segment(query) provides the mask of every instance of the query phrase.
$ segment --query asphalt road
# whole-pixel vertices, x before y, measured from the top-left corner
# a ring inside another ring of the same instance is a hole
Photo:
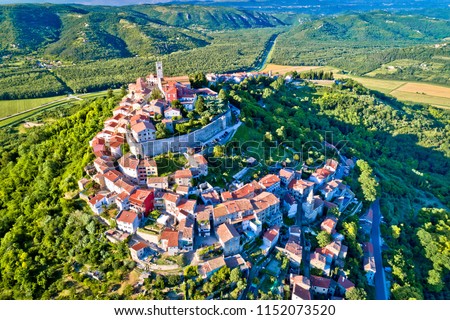
[[[386,282],[384,270],[382,262],[381,247],[380,224],[381,215],[379,203],[378,199],[372,204],[373,214],[373,221],[371,234],[371,238],[373,246],[376,267],[375,280],[375,284],[376,300],[388,300],[388,295],[386,291]]]

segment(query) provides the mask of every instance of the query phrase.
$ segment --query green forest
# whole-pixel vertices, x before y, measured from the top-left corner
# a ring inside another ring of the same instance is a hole
[[[449,80],[449,49],[447,43],[450,27],[449,19],[440,19],[406,13],[374,12],[346,14],[315,19],[310,17],[303,18],[297,26],[293,26],[290,30],[279,37],[275,50],[271,58],[272,63],[287,65],[310,65],[333,66],[354,74],[362,75],[379,68],[383,65],[399,59],[408,59],[417,60],[415,65],[400,70],[396,73],[379,75],[380,78],[407,80],[424,81],[447,84]],[[429,67],[434,63],[436,68]]]
[[[359,199],[365,199],[365,207],[379,195],[385,222],[382,233],[388,240],[388,249],[384,252],[386,265],[391,265],[393,270],[393,299],[448,297],[449,277],[448,250],[444,249],[448,242],[448,211],[441,209],[421,209],[449,206],[450,195],[448,183],[450,176],[449,148],[450,112],[430,107],[406,105],[376,92],[372,92],[351,79],[330,87],[320,87],[309,84],[299,88],[284,85],[282,78],[273,82],[264,78],[245,80],[239,85],[234,85],[228,88],[231,101],[242,109],[241,117],[248,128],[248,139],[261,142],[260,137],[264,136],[264,150],[289,143],[307,164],[323,161],[325,151],[320,143],[325,139],[336,144],[348,156],[366,160],[358,164],[359,169],[345,179]],[[356,255],[351,274],[351,280],[361,285],[361,266],[357,256],[362,253],[350,241],[349,246]],[[410,235],[392,240],[392,230],[386,226],[398,226]],[[302,154],[302,147],[316,145],[317,152]],[[408,281],[399,277],[402,271],[410,276]],[[428,212],[438,212],[440,221],[432,217]],[[371,181],[372,170],[379,182]],[[259,101],[263,97],[265,109],[261,107]],[[440,255],[430,254],[431,250],[439,251]],[[423,231],[419,232],[420,227],[430,233],[430,236]],[[349,224],[343,230],[348,233]],[[412,263],[416,269],[408,269]],[[263,161],[271,155],[265,154]],[[358,221],[352,221],[355,225],[356,229]],[[446,237],[439,234],[445,233]]]
[[[273,34],[280,32],[280,28],[238,30],[208,33],[213,44],[193,50],[180,51],[167,55],[155,55],[148,57],[136,57],[82,62],[47,70],[37,67],[38,59],[32,59],[25,62],[20,58],[0,65],[0,99],[15,99],[50,96],[68,92],[79,93],[90,92],[115,88],[134,81],[139,77],[154,72],[154,65],[156,61],[163,61],[166,76],[191,74],[197,72],[222,72],[248,70],[259,63],[264,50]]]
[[[211,7],[180,5],[148,5],[113,7],[45,4],[41,5],[0,5],[0,26],[7,36],[0,39],[0,99],[15,99],[41,97],[70,93],[91,92],[124,85],[154,70],[154,62],[160,60],[164,62],[167,75],[179,75],[197,72],[229,72],[251,70],[259,67],[271,37],[279,35],[267,62],[286,65],[332,66],[341,69],[343,73],[369,76],[386,79],[421,81],[448,85],[449,75],[449,47],[445,41],[449,35],[450,25],[446,19],[423,15],[416,11],[412,13],[396,13],[380,11],[323,16],[296,14],[292,12],[272,14],[226,7]]]

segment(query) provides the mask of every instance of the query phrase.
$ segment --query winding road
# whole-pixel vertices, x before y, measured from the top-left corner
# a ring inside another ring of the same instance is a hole
[[[373,216],[373,220],[371,234],[371,240],[373,245],[375,261],[376,266],[375,281],[375,290],[376,300],[388,300],[388,295],[386,287],[386,281],[385,274],[382,261],[381,246],[380,224],[381,216],[379,201],[378,199],[372,204]]]

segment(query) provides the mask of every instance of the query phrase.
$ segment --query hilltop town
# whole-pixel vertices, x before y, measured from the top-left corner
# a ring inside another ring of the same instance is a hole
[[[347,291],[356,287],[347,277],[346,261],[349,248],[343,244],[345,237],[335,229],[338,221],[361,211],[361,204],[343,179],[353,169],[356,160],[340,155],[336,158],[328,158],[321,166],[309,167],[304,164],[296,168],[282,167],[270,170],[261,176],[242,179],[242,174],[236,174],[233,182],[224,188],[208,182],[209,154],[205,146],[221,145],[230,140],[239,126],[239,110],[221,99],[219,94],[207,87],[193,89],[187,77],[164,78],[161,64],[157,62],[157,75],[152,74],[129,85],[127,94],[113,112],[113,116],[105,121],[103,130],[92,139],[91,146],[96,157],[92,165],[85,168],[86,177],[79,181],[80,195],[99,218],[111,227],[104,235],[112,242],[127,242],[132,257],[143,272],[182,272],[182,268],[200,276],[206,282],[224,267],[239,270],[239,284],[230,284],[235,298],[257,298],[261,290],[282,298],[309,300],[314,299],[344,299]],[[373,286],[373,278],[376,271],[371,243],[361,243],[364,253],[363,267],[369,284]],[[241,82],[244,78],[262,74],[241,73],[230,75],[206,75],[210,84],[219,81]],[[175,155],[184,160],[182,166],[158,165],[167,152],[173,160]],[[373,217],[370,211],[361,217],[361,225],[367,225],[369,233]],[[265,165],[250,157],[244,170]]]

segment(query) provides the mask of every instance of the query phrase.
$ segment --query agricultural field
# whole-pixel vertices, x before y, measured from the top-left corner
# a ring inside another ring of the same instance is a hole
[[[303,72],[321,68],[322,67],[316,66],[288,66],[273,64],[267,64],[263,70],[261,71],[267,73],[271,71],[272,71],[273,74],[281,74],[283,75],[289,72],[295,71],[299,72]]]
[[[450,87],[417,82],[411,82],[395,80],[378,79],[367,77],[362,77],[345,74],[338,74],[336,69],[335,71],[335,78],[351,78],[359,82],[370,89],[382,92],[382,93],[391,95],[399,100],[407,102],[429,104],[437,107],[446,108],[444,109],[450,108]]]
[[[415,68],[420,69],[424,71],[431,72],[442,72],[446,64],[442,63],[433,61],[434,62],[426,62],[417,60],[407,59],[398,59],[400,60],[395,60],[386,64],[384,64],[379,68],[365,74],[365,76],[374,76],[390,74],[394,74],[400,72],[409,68]]]
[[[450,87],[425,83],[375,78],[358,76],[347,74],[339,73],[339,69],[333,67],[307,66],[288,66],[269,64],[263,71],[267,72],[271,69],[274,73],[279,72],[280,74],[284,74],[290,71],[302,71],[317,70],[332,71],[336,79],[343,78],[351,78],[359,82],[367,88],[391,95],[396,98],[404,102],[421,103],[427,104],[446,109],[450,108]]]
[[[60,96],[48,98],[43,98],[19,100],[12,100],[0,101],[0,113],[2,110],[2,106],[9,106],[9,104],[17,103],[18,106],[21,106],[22,110],[16,113],[10,113],[6,116],[0,117],[0,127],[15,125],[20,123],[45,111],[57,108],[62,109],[72,106],[78,101],[89,101],[106,95],[108,91],[101,91],[69,97],[64,96]],[[117,95],[121,89],[117,89],[112,92]],[[14,108],[9,108],[10,112],[14,111]],[[37,102],[42,104],[36,106]]]
[[[60,100],[65,98],[68,96],[53,96],[55,97],[39,98],[31,99],[9,100],[0,100],[0,118],[2,118],[18,113],[32,109],[54,101]]]
[[[408,102],[429,104],[437,107],[446,108],[450,108],[450,87],[414,82],[409,82],[393,80],[374,79],[366,77],[360,77],[336,74],[336,78],[343,77],[350,77],[359,82],[370,89],[379,91],[386,94],[389,94],[402,101]]]
[[[16,125],[24,121],[29,118],[34,116],[44,111],[56,108],[64,108],[69,107],[74,105],[74,100],[62,100],[64,101],[59,101],[52,103],[50,103],[46,105],[41,108],[35,108],[28,111],[17,114],[2,120],[0,120],[0,128],[2,127]]]

